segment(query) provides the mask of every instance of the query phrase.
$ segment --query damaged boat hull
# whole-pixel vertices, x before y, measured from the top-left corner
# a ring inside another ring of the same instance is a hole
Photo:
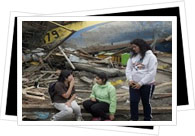
[[[70,29],[75,30],[77,31],[69,37],[64,43],[65,46],[68,47],[79,49],[80,48],[84,48],[92,46],[105,45],[105,46],[129,43],[131,41],[136,38],[141,38],[145,40],[154,40],[159,39],[166,38],[171,35],[172,35],[172,25],[171,21],[127,21],[101,22],[92,23],[89,21],[85,21],[91,23],[83,23],[82,27],[82,23],[78,22],[78,24],[76,21],[75,25],[69,26]],[[155,44],[155,49],[164,52],[172,52],[172,42],[170,41],[165,43],[159,43],[157,42],[152,44]],[[63,30],[64,32],[68,30]]]

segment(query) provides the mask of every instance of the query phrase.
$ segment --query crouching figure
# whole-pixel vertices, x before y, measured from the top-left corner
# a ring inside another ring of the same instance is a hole
[[[82,118],[81,109],[80,107],[75,100],[76,95],[75,92],[74,86],[75,82],[74,78],[72,74],[72,71],[66,70],[62,70],[59,76],[58,80],[55,85],[53,100],[53,104],[56,109],[60,111],[52,117],[52,120],[55,121],[64,120],[64,118],[66,118],[74,114],[75,112],[77,122],[78,121],[82,121],[83,120]]]
[[[93,117],[92,120],[93,121],[109,121],[114,120],[115,116],[117,102],[116,97],[116,90],[114,86],[109,82],[107,82],[108,79],[106,74],[102,72],[102,73],[97,74],[96,79],[95,77],[96,82],[94,86],[92,88],[92,92],[90,96],[90,100],[87,100],[83,102],[83,106],[87,112],[91,113]]]

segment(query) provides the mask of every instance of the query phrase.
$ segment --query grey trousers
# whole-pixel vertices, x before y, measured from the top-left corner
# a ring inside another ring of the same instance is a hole
[[[76,116],[77,117],[82,115],[81,113],[81,109],[80,107],[75,100],[73,102],[72,100],[71,107],[69,107],[64,103],[54,103],[54,107],[61,112],[56,113],[53,117],[52,117],[54,121],[58,121],[63,120],[63,119],[73,115],[74,112]]]

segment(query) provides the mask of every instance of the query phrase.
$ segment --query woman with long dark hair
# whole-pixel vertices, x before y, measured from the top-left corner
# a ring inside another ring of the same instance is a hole
[[[55,85],[55,87],[53,99],[53,104],[56,109],[60,111],[61,112],[56,113],[52,118],[53,121],[65,120],[63,119],[65,118],[72,115],[74,113],[75,113],[77,122],[78,121],[82,121],[83,120],[82,118],[81,109],[80,107],[75,100],[76,95],[75,92],[74,85],[75,81],[73,76],[72,71],[68,70],[62,70],[59,76],[58,80]]]
[[[98,74],[97,75],[95,79],[96,79],[96,84],[93,86],[91,96],[90,94],[90,99],[83,102],[83,106],[87,112],[91,113],[93,117],[92,120],[93,121],[107,121],[114,120],[114,116],[116,111],[116,102],[117,104],[116,95],[116,90],[114,86],[109,82],[107,82],[108,78],[106,74],[102,72]]]
[[[138,114],[138,107],[140,99],[141,98],[143,106],[144,114],[144,120],[149,122],[152,118],[151,111],[150,98],[154,90],[155,86],[155,78],[157,69],[157,65],[158,65],[156,56],[153,53],[150,47],[144,40],[140,39],[136,39],[131,42],[132,47],[131,50],[131,56],[127,63],[126,72],[126,76],[129,83],[130,99],[130,110],[131,118],[130,120],[136,121],[139,119]]]

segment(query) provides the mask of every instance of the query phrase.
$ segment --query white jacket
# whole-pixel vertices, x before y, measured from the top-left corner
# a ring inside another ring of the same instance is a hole
[[[141,85],[143,85],[150,84],[155,82],[155,78],[157,70],[157,66],[158,64],[156,56],[155,56],[151,50],[147,50],[144,59],[141,61],[140,62],[141,56],[142,55],[138,54],[132,58],[129,59],[127,63],[126,72],[126,76],[129,81],[133,81],[137,82]]]

